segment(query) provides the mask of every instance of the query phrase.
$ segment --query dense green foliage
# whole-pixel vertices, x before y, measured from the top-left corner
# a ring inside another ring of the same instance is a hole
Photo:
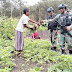
[[[12,20],[11,19],[7,19],[7,17],[4,17],[0,18],[0,66],[1,64],[0,68],[0,72],[10,72],[14,66],[17,66],[13,63],[12,62],[13,58],[11,58],[15,55],[11,54],[11,51],[14,51],[15,41],[14,42],[15,34],[14,36],[15,30],[15,24],[16,26],[15,22],[16,24],[16,19]]]
[[[51,63],[51,62],[55,63],[55,65],[50,67],[49,69],[48,67],[48,72],[52,72],[50,71],[57,72],[71,72],[72,70],[72,56],[68,54],[66,55],[61,55],[61,53],[59,52],[55,52],[50,50],[51,46],[51,43],[49,41],[45,40],[46,41],[42,40],[37,40],[33,41],[32,39],[25,39],[25,47],[23,52],[24,54],[24,56],[28,62],[29,61],[31,60],[32,61],[36,61],[41,64],[46,63],[46,62]],[[30,70],[34,70],[36,69],[32,69]]]

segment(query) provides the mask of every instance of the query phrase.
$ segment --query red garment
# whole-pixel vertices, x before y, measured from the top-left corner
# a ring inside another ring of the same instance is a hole
[[[34,32],[36,33],[33,33],[32,37],[33,36],[36,40],[38,36],[38,32]]]

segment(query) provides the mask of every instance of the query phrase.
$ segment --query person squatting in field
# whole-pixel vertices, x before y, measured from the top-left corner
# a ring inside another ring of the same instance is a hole
[[[32,20],[28,17],[30,14],[30,10],[27,8],[26,7],[23,11],[23,14],[19,21],[17,26],[15,30],[15,47],[18,52],[19,50],[18,56],[20,56],[22,51],[24,47],[24,32],[23,32],[25,27],[30,29],[33,30],[33,28],[28,26],[28,23],[29,21],[38,25],[39,25],[39,23]]]
[[[60,4],[58,7],[58,9],[60,13],[60,14],[57,15],[54,19],[50,19],[49,22],[53,22],[57,21],[59,23],[57,27],[59,29],[57,30],[59,34],[59,38],[58,36],[59,40],[58,38],[59,42],[59,46],[62,51],[62,54],[65,54],[65,43],[67,43],[69,51],[69,54],[72,54],[72,12],[67,12],[66,8],[67,10],[67,8],[66,4]]]
[[[40,39],[39,35],[38,37],[38,31],[37,33],[38,26],[36,25],[34,25],[33,29],[34,33],[33,33],[32,37],[35,41],[35,39]]]

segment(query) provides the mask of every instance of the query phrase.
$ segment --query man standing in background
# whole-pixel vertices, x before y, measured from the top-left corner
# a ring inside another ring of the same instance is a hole
[[[52,50],[56,51],[57,45],[57,40],[56,42],[57,36],[56,30],[57,26],[57,22],[52,23],[51,21],[49,24],[48,22],[48,30],[50,30],[50,37],[52,45],[51,50]],[[54,9],[51,7],[47,9],[47,11],[49,15],[47,18],[47,20],[55,18],[56,14],[54,14]]]

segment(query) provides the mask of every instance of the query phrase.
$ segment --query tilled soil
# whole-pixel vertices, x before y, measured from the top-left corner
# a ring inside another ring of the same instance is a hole
[[[29,72],[30,70],[31,69],[37,66],[37,67],[41,68],[39,67],[43,67],[43,71],[42,69],[41,72],[48,72],[48,68],[52,65],[54,65],[54,63],[50,63],[38,64],[38,62],[34,62],[30,61],[31,62],[26,62],[26,60],[22,57],[17,57],[13,58],[16,60],[13,61],[16,65],[15,69],[14,67],[13,70],[10,72],[20,72],[24,70],[25,72]]]

